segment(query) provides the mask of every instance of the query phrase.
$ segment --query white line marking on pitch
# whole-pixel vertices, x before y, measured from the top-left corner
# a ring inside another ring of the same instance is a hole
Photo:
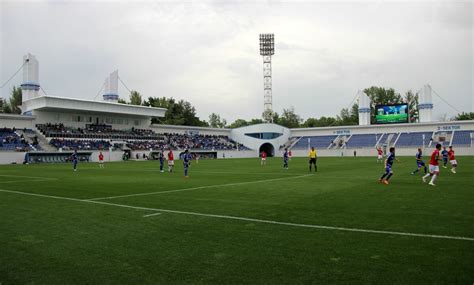
[[[155,213],[142,216],[144,217],[149,217],[159,215],[161,215],[161,213],[157,212],[159,213]]]
[[[188,191],[203,189],[215,188],[233,186],[252,184],[259,183],[275,181],[292,179],[301,178],[309,176],[312,176],[312,174],[307,174],[305,175],[296,176],[290,177],[284,177],[269,179],[253,181],[241,182],[225,184],[202,186],[187,188],[177,189],[165,191],[148,192],[142,193],[131,194],[115,196],[86,199],[84,200],[93,201],[112,199],[130,197],[141,196],[161,194]]]
[[[402,232],[380,230],[376,230],[330,226],[284,222],[251,218],[224,215],[210,214],[194,212],[183,211],[153,208],[142,207],[111,203],[99,201],[94,201],[72,198],[46,195],[10,190],[0,189],[1,192],[40,197],[79,202],[112,206],[140,210],[159,212],[164,212],[178,214],[197,216],[225,219],[231,220],[246,221],[269,224],[289,226],[293,227],[308,228],[341,231],[366,233],[403,236],[440,239],[455,240],[461,240],[474,242],[474,237],[467,237],[429,234]]]

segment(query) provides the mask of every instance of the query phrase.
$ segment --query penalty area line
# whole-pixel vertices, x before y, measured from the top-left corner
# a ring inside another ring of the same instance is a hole
[[[92,201],[73,198],[54,196],[17,191],[2,189],[0,189],[0,192],[32,196],[54,199],[71,201],[94,204],[111,206],[131,209],[151,211],[155,212],[162,212],[177,214],[222,219],[269,224],[293,227],[317,229],[339,231],[374,234],[402,236],[437,239],[454,240],[460,240],[474,242],[474,237],[451,236],[447,235],[441,235],[417,233],[403,232],[354,228],[308,224],[304,224],[278,221],[260,219],[225,215],[211,214],[195,212],[184,211],[165,209],[134,206],[122,204],[118,204],[100,201]]]
[[[236,186],[243,185],[260,183],[276,181],[293,179],[306,177],[314,174],[307,174],[305,175],[296,176],[288,177],[283,177],[270,179],[242,182],[223,184],[211,185],[186,188],[177,189],[165,191],[148,192],[142,193],[130,194],[114,196],[94,198],[88,199],[83,199],[86,201],[94,201],[121,198],[152,195],[171,193],[177,192],[190,191],[202,189],[207,189],[223,187]]]
[[[163,214],[159,212],[157,213],[150,214],[144,215],[143,216],[144,218],[158,215],[159,215]]]

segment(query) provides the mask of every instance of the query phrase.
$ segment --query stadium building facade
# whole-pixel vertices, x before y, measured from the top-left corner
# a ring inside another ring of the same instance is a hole
[[[106,160],[113,161],[122,160],[125,151],[131,159],[140,159],[152,157],[152,153],[168,147],[181,151],[188,147],[192,152],[208,157],[221,158],[256,157],[264,150],[269,156],[280,156],[285,148],[292,150],[294,156],[306,156],[309,146],[315,146],[320,156],[352,156],[355,150],[358,156],[376,156],[376,145],[386,149],[391,146],[396,146],[398,155],[413,155],[417,147],[430,148],[436,143],[455,146],[457,155],[474,155],[473,141],[474,121],[432,122],[432,114],[431,89],[428,85],[423,88],[420,107],[420,123],[411,123],[379,125],[370,125],[370,102],[365,94],[359,92],[359,125],[333,127],[289,129],[279,125],[269,123],[253,125],[234,129],[151,124],[153,118],[163,117],[167,109],[131,105],[118,103],[118,71],[112,72],[106,80],[104,86],[103,100],[88,100],[46,95],[40,95],[39,64],[33,55],[29,54],[24,57],[21,115],[0,114],[0,163],[22,163],[29,154],[35,157],[50,157],[46,159],[39,159],[35,162],[55,162],[64,161],[53,154],[70,152],[75,148],[87,153],[90,161],[96,161],[99,151],[105,152]]]

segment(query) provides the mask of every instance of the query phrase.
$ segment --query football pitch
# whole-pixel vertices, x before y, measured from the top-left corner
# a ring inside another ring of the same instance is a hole
[[[228,284],[333,283],[474,284],[474,157],[459,157],[457,175],[443,168],[435,188],[421,182],[421,174],[414,176],[409,173],[416,167],[414,158],[402,157],[393,166],[394,173],[389,185],[379,184],[378,179],[383,172],[383,165],[374,158],[318,158],[318,173],[309,173],[306,158],[292,158],[289,171],[282,169],[282,158],[270,158],[263,168],[258,159],[202,160],[191,165],[189,179],[184,178],[181,162],[177,161],[174,173],[159,173],[159,163],[155,161],[107,163],[101,170],[96,163],[79,163],[77,172],[73,172],[70,164],[0,166],[0,284],[159,284],[182,283],[205,284],[213,283]]]

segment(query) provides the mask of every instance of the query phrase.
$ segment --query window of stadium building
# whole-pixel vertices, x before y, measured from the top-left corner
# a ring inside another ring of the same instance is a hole
[[[256,138],[261,139],[274,139],[279,137],[283,135],[282,133],[267,132],[264,132],[260,133],[246,133],[245,135]]]

